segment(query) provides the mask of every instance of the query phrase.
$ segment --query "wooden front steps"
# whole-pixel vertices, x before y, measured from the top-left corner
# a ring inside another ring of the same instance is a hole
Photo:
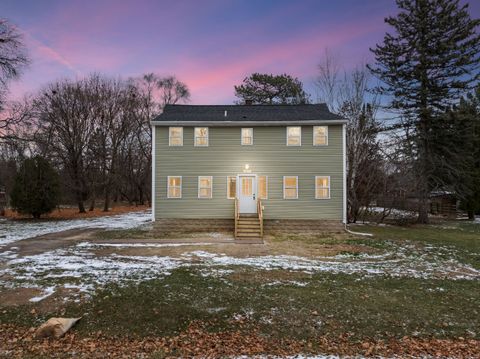
[[[254,241],[258,240],[262,241],[263,237],[263,207],[260,199],[257,199],[257,213],[253,214],[239,214],[239,205],[238,198],[235,198],[235,218],[235,230],[234,234],[236,240],[250,240]]]
[[[261,230],[260,220],[258,217],[244,216],[240,215],[237,221],[236,239],[262,239]]]

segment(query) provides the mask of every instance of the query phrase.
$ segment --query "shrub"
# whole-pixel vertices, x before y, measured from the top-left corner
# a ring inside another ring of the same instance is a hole
[[[15,178],[11,196],[11,204],[14,209],[20,213],[25,214],[29,214],[38,219],[43,214],[51,212],[57,206],[59,195],[59,179],[57,173],[47,160],[39,156],[24,160]]]

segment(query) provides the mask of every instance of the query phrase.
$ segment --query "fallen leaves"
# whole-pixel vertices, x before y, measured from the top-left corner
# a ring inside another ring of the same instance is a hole
[[[188,328],[177,336],[137,338],[118,336],[106,336],[100,330],[87,337],[80,337],[74,332],[69,332],[63,337],[57,340],[45,339],[38,340],[33,337],[34,331],[30,328],[19,328],[4,324],[0,325],[0,357],[5,354],[10,358],[21,358],[27,356],[83,357],[110,357],[121,358],[144,357],[155,353],[161,357],[223,357],[243,355],[255,355],[266,354],[280,356],[317,353],[342,355],[389,356],[396,355],[400,357],[415,356],[450,357],[455,358],[480,357],[480,340],[460,338],[452,339],[436,339],[404,337],[400,339],[393,338],[385,341],[366,340],[359,342],[352,340],[348,334],[337,337],[323,336],[311,341],[297,340],[286,338],[273,338],[260,333],[256,327],[247,331],[244,327],[222,332],[212,332],[206,329],[208,323],[192,322]]]

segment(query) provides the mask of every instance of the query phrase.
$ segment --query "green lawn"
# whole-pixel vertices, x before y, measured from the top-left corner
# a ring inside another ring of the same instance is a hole
[[[374,238],[365,242],[368,243],[375,243],[373,242],[385,243],[385,241],[392,240],[400,242],[410,241],[421,245],[444,246],[455,248],[458,258],[465,263],[469,264],[475,268],[480,270],[480,224],[473,223],[465,221],[461,222],[446,221],[440,224],[432,225],[396,226],[358,226],[354,228],[357,230],[374,234]]]
[[[202,321],[210,332],[238,330],[249,331],[255,328],[266,338],[289,338],[311,342],[315,349],[315,338],[322,336],[336,337],[346,335],[352,342],[368,339],[380,340],[405,336],[424,338],[469,338],[480,339],[480,280],[423,279],[410,277],[371,276],[275,269],[269,270],[242,265],[231,265],[216,268],[221,275],[205,275],[204,266],[174,268],[166,278],[156,278],[126,285],[111,284],[99,291],[88,302],[68,303],[54,310],[31,314],[36,303],[0,311],[0,323],[13,323],[23,326],[32,326],[51,316],[84,316],[74,329],[81,336],[87,336],[98,331],[111,336],[171,336],[183,331],[194,321]],[[317,238],[313,236],[279,236],[272,241],[300,246],[346,244],[360,245],[376,253],[412,245],[448,255],[450,249],[455,260],[480,270],[480,225],[455,222],[446,222],[442,225],[401,227],[391,226],[356,226],[354,230],[373,233],[374,237]],[[118,231],[114,238],[120,238]]]

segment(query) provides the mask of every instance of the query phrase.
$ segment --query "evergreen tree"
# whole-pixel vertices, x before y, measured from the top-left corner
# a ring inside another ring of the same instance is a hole
[[[59,182],[58,175],[48,161],[39,156],[29,159],[25,159],[20,168],[15,178],[13,189],[11,195],[11,204],[14,209],[23,214],[29,214],[38,219],[43,214],[51,212],[58,203],[59,193]]]
[[[245,102],[250,101],[254,104],[303,104],[308,103],[308,94],[304,91],[302,82],[298,79],[286,74],[278,75],[254,73],[245,79],[242,84],[238,86],[234,86],[235,90],[235,95]]]
[[[409,149],[409,156],[414,166],[416,175],[415,190],[419,199],[418,222],[423,223],[428,222],[428,199],[430,191],[444,187],[443,175],[438,175],[438,160],[442,160],[441,151],[454,151],[451,144],[445,141],[440,147],[440,142],[433,139],[444,137],[437,133],[445,128],[436,122],[444,119],[444,113],[466,93],[479,78],[480,57],[480,36],[475,32],[480,20],[472,20],[468,13],[468,5],[459,6],[459,0],[396,0],[400,11],[397,16],[384,19],[394,30],[393,34],[387,33],[382,44],[371,50],[375,56],[376,64],[369,66],[370,71],[381,80],[382,84],[374,89],[377,93],[388,96],[390,109],[399,113],[405,119],[406,135],[404,147]]]
[[[464,191],[461,197],[461,207],[467,211],[469,219],[474,219],[476,214],[480,214],[480,85],[474,92],[469,94],[461,101],[459,106],[452,114],[458,124],[462,127],[459,132],[463,129],[464,132],[462,148],[464,149],[464,155],[463,162],[467,162],[467,169],[458,181],[461,187]]]

